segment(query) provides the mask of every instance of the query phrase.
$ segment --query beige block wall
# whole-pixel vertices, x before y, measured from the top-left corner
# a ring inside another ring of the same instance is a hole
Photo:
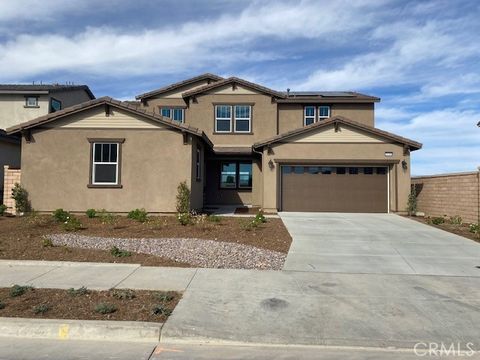
[[[479,223],[479,194],[480,188],[478,171],[469,173],[436,175],[432,176],[412,177],[412,184],[415,185],[417,193],[417,205],[418,211],[424,212],[427,216],[461,216],[464,222],[469,223]]]
[[[32,131],[33,140],[30,144],[23,140],[22,163],[22,185],[29,191],[32,205],[37,211],[52,211],[58,208],[63,208],[70,211],[84,211],[89,208],[104,209],[115,212],[126,212],[136,208],[144,208],[149,212],[175,212],[177,186],[182,180],[191,185],[192,160],[191,137],[188,145],[183,145],[183,136],[178,132],[170,130],[84,129],[50,129]],[[90,175],[90,145],[87,138],[125,138],[122,148],[121,167],[121,182],[124,188],[87,188]]]
[[[341,115],[350,119],[370,126],[374,126],[374,103],[366,104],[360,103],[356,104],[340,103],[331,104],[331,116]],[[279,121],[279,133],[281,134],[304,126],[304,104],[278,104]]]
[[[12,198],[12,191],[16,183],[21,183],[21,170],[19,169],[11,168],[6,164],[3,169],[4,173],[3,190],[3,204],[7,206],[6,212],[12,214],[16,214],[15,206],[15,202]]]
[[[20,168],[21,147],[20,144],[16,144],[9,142],[0,140],[0,180],[1,178],[0,185],[0,194],[3,194],[4,184],[3,186],[4,172],[4,166],[9,166],[12,168]]]
[[[276,211],[280,206],[279,202],[280,166],[275,160],[292,160],[293,164],[297,159],[299,164],[303,160],[314,160],[321,164],[322,160],[329,161],[333,160],[346,161],[356,161],[365,160],[365,165],[369,165],[369,161],[380,161],[397,160],[399,163],[389,165],[389,189],[390,211],[395,212],[403,212],[406,210],[407,202],[410,186],[410,155],[403,155],[403,146],[398,144],[390,143],[383,143],[379,144],[371,143],[344,144],[300,143],[280,143],[272,146],[272,154],[265,148],[263,154],[263,206],[266,211]],[[385,158],[385,152],[393,152],[393,157]],[[407,163],[407,170],[403,169],[401,163],[404,159]],[[273,170],[270,168],[268,163],[271,159],[274,164]]]

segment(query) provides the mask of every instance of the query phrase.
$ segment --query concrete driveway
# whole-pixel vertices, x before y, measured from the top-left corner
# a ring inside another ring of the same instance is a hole
[[[480,276],[480,245],[470,240],[394,214],[353,214],[331,213],[281,213],[280,215],[293,239],[283,270],[308,271],[334,273],[441,275],[448,276]]]

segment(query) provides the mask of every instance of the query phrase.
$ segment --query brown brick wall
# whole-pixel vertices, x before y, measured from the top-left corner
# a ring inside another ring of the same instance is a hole
[[[21,175],[21,169],[10,169],[8,165],[4,165],[4,176],[3,201],[7,208],[6,212],[11,214],[15,214],[15,201],[11,198],[13,188],[16,183],[20,183]]]
[[[424,212],[427,216],[453,216],[460,215],[465,223],[477,223],[479,218],[479,177],[478,172],[468,173],[451,174],[417,177],[412,177],[412,184],[416,184],[417,194],[417,205],[418,211]]]

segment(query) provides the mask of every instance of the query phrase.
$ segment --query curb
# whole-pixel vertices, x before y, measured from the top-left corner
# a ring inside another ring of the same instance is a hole
[[[163,323],[128,321],[81,320],[34,319],[24,318],[12,318],[0,317],[0,337],[38,338],[60,340],[95,340],[123,342],[153,342],[158,343],[160,337],[160,333]]]
[[[0,259],[0,265],[4,265],[17,266],[15,265],[24,266],[43,266],[60,267],[64,266],[66,267],[87,266],[112,267],[116,267],[120,266],[125,267],[137,268],[141,266],[140,264],[128,263],[115,263],[93,262],[58,261],[38,260],[20,260],[4,259]]]

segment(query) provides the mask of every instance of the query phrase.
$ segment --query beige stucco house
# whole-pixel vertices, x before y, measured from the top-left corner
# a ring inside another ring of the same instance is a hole
[[[19,168],[21,164],[21,143],[19,134],[10,136],[5,133],[5,129],[33,119],[43,115],[57,111],[95,98],[93,94],[86,85],[33,84],[29,85],[21,84],[0,84],[0,203],[3,202],[4,193],[3,189],[4,185],[3,181],[4,177],[4,166],[8,166],[12,168]]]
[[[144,208],[149,212],[175,212],[176,186],[185,180],[192,191],[191,209],[212,208],[224,205],[243,205],[259,206],[268,212],[285,211],[398,212],[405,211],[410,185],[410,152],[422,148],[420,143],[377,129],[374,122],[374,105],[378,98],[353,92],[280,92],[237,78],[223,78],[210,74],[205,74],[137,96],[138,103],[122,102],[106,97],[90,101],[8,128],[8,134],[22,134],[22,184],[30,193],[32,206],[39,211],[50,211],[59,208],[82,212],[89,208],[104,208],[110,211],[125,212],[135,208]]]

